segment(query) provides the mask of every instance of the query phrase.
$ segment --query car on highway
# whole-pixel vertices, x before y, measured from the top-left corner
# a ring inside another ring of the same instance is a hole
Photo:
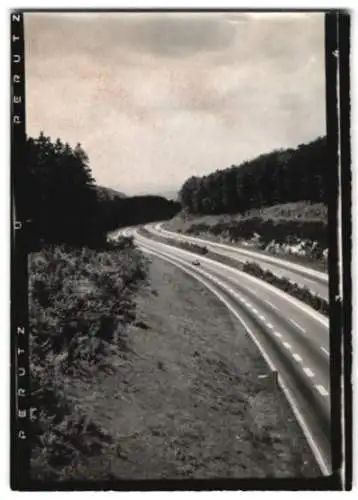
[[[199,266],[200,266],[200,261],[198,260],[194,260],[193,262],[192,260],[192,265]]]

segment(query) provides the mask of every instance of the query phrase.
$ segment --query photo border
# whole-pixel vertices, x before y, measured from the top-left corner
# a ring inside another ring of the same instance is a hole
[[[11,34],[11,212],[11,378],[11,486],[13,490],[28,491],[95,491],[100,490],[131,491],[162,491],[185,490],[197,491],[226,490],[253,490],[257,491],[278,490],[349,490],[352,486],[352,389],[351,385],[352,365],[351,270],[351,170],[350,115],[350,12],[340,9],[297,9],[179,8],[67,9],[35,9],[27,8],[10,12]],[[26,130],[25,99],[24,30],[23,15],[32,12],[44,13],[109,12],[218,12],[276,12],[289,13],[300,12],[325,13],[326,106],[329,180],[329,201],[328,205],[329,239],[330,334],[332,470],[332,476],[315,478],[214,479],[142,480],[127,480],[112,482],[41,482],[30,479],[30,452],[29,439],[20,437],[20,432],[28,438],[30,427],[30,414],[36,413],[27,396],[30,390],[29,377],[28,280],[27,258],[28,252],[28,239],[26,197],[25,150]],[[14,103],[14,95],[23,97],[20,103]],[[14,81],[14,74],[21,75],[20,81]],[[15,55],[21,55],[21,62],[15,62]],[[26,376],[18,375],[21,368],[25,370]],[[26,411],[26,417],[20,417],[19,411]],[[21,22],[13,19],[20,15]]]

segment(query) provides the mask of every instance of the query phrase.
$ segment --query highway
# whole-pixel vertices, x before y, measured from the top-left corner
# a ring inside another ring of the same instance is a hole
[[[330,403],[329,324],[326,318],[308,306],[270,285],[232,267],[155,240],[140,234],[136,228],[121,230],[122,234],[133,235],[137,245],[142,249],[173,264],[200,281],[222,300],[242,325],[245,332],[252,338],[266,361],[268,373],[277,372],[280,385],[310,446],[323,475],[331,474],[330,421]],[[193,260],[201,262],[199,266],[193,265]]]
[[[294,282],[309,289],[326,300],[328,300],[329,295],[328,278],[328,274],[297,263],[290,262],[289,260],[269,255],[265,255],[256,251],[225,244],[214,242],[204,239],[181,234],[166,230],[162,227],[162,223],[146,224],[145,229],[155,235],[173,239],[179,241],[185,241],[200,245],[204,245],[214,253],[226,256],[239,262],[252,261],[258,263],[261,267],[270,271],[279,276],[284,276]]]

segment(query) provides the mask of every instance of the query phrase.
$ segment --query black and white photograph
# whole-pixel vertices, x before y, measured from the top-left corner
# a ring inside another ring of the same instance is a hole
[[[346,383],[350,368],[349,319],[342,311],[350,289],[342,277],[346,268],[344,235],[349,228],[343,203],[349,203],[349,142],[341,121],[346,95],[344,57],[349,57],[345,35],[349,29],[349,13],[336,11],[150,10],[14,11],[10,14],[11,34],[12,323],[11,344],[12,388],[12,489],[92,490],[309,489],[333,490],[350,488],[349,415],[350,388]]]

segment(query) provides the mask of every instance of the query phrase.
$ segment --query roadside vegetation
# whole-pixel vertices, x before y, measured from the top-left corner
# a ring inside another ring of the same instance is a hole
[[[310,291],[307,287],[303,287],[291,282],[287,278],[278,276],[268,270],[262,269],[258,264],[251,262],[245,262],[242,267],[242,271],[261,279],[270,284],[280,289],[310,306],[322,314],[329,316],[329,302]]]
[[[108,242],[106,233],[112,222],[105,218],[104,204],[121,197],[96,186],[90,170],[88,158],[79,143],[74,149],[58,140],[53,142],[41,133],[37,139],[27,138],[26,172],[27,196],[23,207],[28,224],[29,245],[28,252],[29,298],[31,406],[38,408],[38,418],[32,422],[32,435],[31,478],[39,480],[71,480],[82,474],[90,480],[92,472],[89,462],[93,457],[103,457],[113,445],[112,431],[98,424],[96,415],[89,412],[80,395],[93,386],[93,379],[104,373],[118,372],[118,364],[131,350],[131,340],[128,336],[128,327],[136,321],[135,295],[140,287],[146,284],[147,260],[134,246],[131,238],[121,238],[115,242]],[[102,470],[102,480],[108,479],[106,470]]]
[[[135,322],[135,292],[146,280],[146,260],[130,243],[120,242],[121,248],[113,245],[97,250],[82,247],[75,249],[66,245],[46,245],[40,251],[32,253],[29,258],[29,309],[30,329],[31,405],[40,409],[39,417],[33,424],[33,443],[31,469],[33,479],[48,480],[69,480],[74,478],[81,469],[87,469],[87,461],[91,457],[105,454],[107,448],[113,444],[113,435],[96,422],[96,418],[84,410],[80,398],[74,398],[74,393],[92,386],[93,379],[101,372],[117,372],[118,361],[126,356],[131,347],[131,341],[127,334],[128,326]],[[91,470],[86,472],[91,478]]]
[[[204,238],[215,241],[236,245],[251,247],[256,250],[267,252],[279,256],[283,256],[295,261],[309,264],[324,270],[328,268],[328,225],[327,207],[322,203],[297,202],[258,209],[254,209],[242,214],[207,215],[203,216],[193,215],[183,211],[172,219],[164,224],[165,228],[181,233]]]

